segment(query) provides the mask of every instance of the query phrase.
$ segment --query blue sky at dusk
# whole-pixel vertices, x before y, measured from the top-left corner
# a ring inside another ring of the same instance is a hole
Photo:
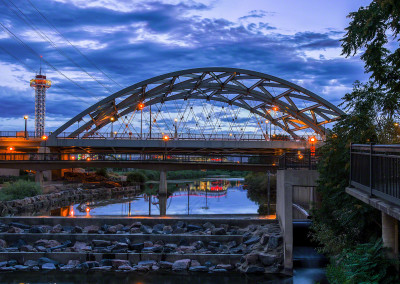
[[[341,55],[340,40],[344,35],[344,28],[349,24],[348,13],[371,3],[363,0],[287,0],[283,1],[269,0],[227,0],[181,1],[177,0],[133,1],[101,0],[96,1],[80,0],[0,0],[0,23],[23,41],[26,45],[16,41],[0,25],[0,130],[18,130],[23,128],[23,114],[34,116],[34,93],[28,82],[39,68],[39,55],[75,83],[70,81],[44,63],[45,72],[54,85],[48,92],[47,105],[47,130],[53,130],[98,100],[125,87],[154,76],[183,69],[214,66],[233,67],[254,70],[286,79],[314,92],[337,105],[345,93],[350,91],[355,80],[364,80],[368,77],[363,70],[363,64],[358,57],[346,58]],[[68,44],[67,40],[77,48],[79,52]],[[55,31],[54,27],[63,34],[64,38]],[[33,128],[33,118],[28,125]],[[41,16],[35,8],[39,10],[45,18]]]

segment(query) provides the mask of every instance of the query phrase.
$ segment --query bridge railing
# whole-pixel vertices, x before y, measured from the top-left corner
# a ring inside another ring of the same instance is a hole
[[[305,152],[307,153],[295,153],[291,152],[285,153],[279,157],[279,168],[280,170],[291,169],[303,169],[316,170],[317,168],[318,163],[320,155],[309,151]]]
[[[108,153],[0,153],[0,162],[11,162],[15,163],[20,162],[29,162],[62,161],[79,162],[86,161],[90,162],[101,161],[137,162],[149,162],[156,161],[194,163],[204,163],[255,164],[271,165],[273,167],[277,166],[278,158],[279,157],[271,155],[267,156],[257,155],[175,155],[177,154],[171,155],[167,153],[149,154],[143,154],[121,153],[116,154]]]
[[[3,138],[41,138],[41,136],[36,135],[34,131],[27,131],[25,134],[25,131],[0,131],[0,137]],[[50,132],[47,132],[44,134],[48,136],[52,133]]]
[[[383,145],[361,144],[352,144],[350,151],[350,185],[367,193],[371,196],[376,196],[393,203],[400,205],[400,145]]]
[[[135,133],[104,133],[96,132],[90,135],[83,133],[78,136],[74,137],[68,137],[73,133],[64,132],[57,136],[57,138],[62,139],[112,139],[119,140],[117,139],[130,140],[163,140],[163,138],[166,134],[170,140],[219,140],[226,141],[224,140],[243,141],[308,141],[309,136],[302,136],[295,139],[293,137],[286,135],[278,135],[274,134],[270,135],[262,134],[253,134],[224,133],[211,134],[193,133],[143,133],[142,135]]]

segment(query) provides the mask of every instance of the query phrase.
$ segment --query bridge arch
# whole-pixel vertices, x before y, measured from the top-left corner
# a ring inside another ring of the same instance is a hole
[[[64,136],[70,138],[81,137],[85,138],[93,135],[111,123],[115,119],[126,118],[128,114],[138,112],[141,106],[149,106],[173,101],[204,100],[214,103],[218,102],[230,106],[236,106],[264,119],[295,138],[299,137],[299,132],[309,129],[324,137],[324,125],[336,121],[343,113],[340,109],[321,97],[306,89],[283,79],[259,72],[242,69],[217,67],[182,70],[154,77],[132,85],[103,99],[80,113],[59,128],[51,135],[56,138],[64,132]]]

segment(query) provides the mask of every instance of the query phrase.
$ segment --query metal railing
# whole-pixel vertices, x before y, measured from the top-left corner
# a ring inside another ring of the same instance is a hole
[[[279,157],[279,168],[280,170],[291,169],[303,169],[316,170],[320,156],[318,154],[308,151],[305,153],[293,153],[291,152],[285,153]]]
[[[400,205],[400,145],[383,145],[361,144],[352,144],[350,150],[350,185],[367,193],[371,196],[376,196],[393,203]]]
[[[253,155],[171,155],[167,153],[151,154],[143,154],[121,153],[116,154],[106,153],[0,153],[0,162],[8,162],[12,161],[13,163],[24,162],[28,161],[33,163],[47,161],[62,161],[79,162],[86,161],[91,162],[102,161],[135,162],[149,162],[162,161],[176,163],[204,163],[227,164],[261,164],[275,166],[277,165],[278,156],[271,155],[267,156]]]
[[[290,136],[286,135],[246,134],[234,133],[211,134],[191,133],[152,133],[151,135],[148,133],[139,134],[125,133],[113,133],[109,132],[105,133],[100,132],[96,132],[91,135],[87,135],[85,132],[75,137],[69,137],[73,132],[63,132],[56,137],[59,139],[104,139],[127,140],[163,140],[163,138],[166,134],[170,140],[188,140],[223,141],[298,141],[296,142],[304,141],[304,142],[308,141],[310,137],[315,135],[310,135],[300,136],[296,139]],[[27,131],[26,136],[24,131],[0,131],[0,137],[9,138],[42,138],[35,135],[35,131]],[[46,132],[46,136],[50,136],[53,132]],[[318,141],[321,141],[321,137],[317,137]]]

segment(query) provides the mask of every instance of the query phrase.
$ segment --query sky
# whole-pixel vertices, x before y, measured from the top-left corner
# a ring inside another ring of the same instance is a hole
[[[65,122],[102,98],[125,87],[157,75],[184,69],[215,66],[244,68],[269,74],[295,83],[338,105],[345,94],[350,91],[355,80],[365,81],[369,75],[364,74],[363,64],[358,55],[347,59],[341,55],[340,41],[349,22],[347,14],[371,3],[364,0],[286,0],[282,1],[270,0],[156,0],[152,1],[84,0],[0,0],[0,98],[0,131],[24,129],[24,114],[34,118],[34,91],[28,84],[40,67],[40,55],[44,57],[43,69],[53,85],[47,92],[46,121],[47,130],[54,130]],[[29,119],[29,129],[33,128],[34,119]],[[10,33],[21,39],[22,43],[12,37]],[[9,32],[4,31],[3,25]]]

